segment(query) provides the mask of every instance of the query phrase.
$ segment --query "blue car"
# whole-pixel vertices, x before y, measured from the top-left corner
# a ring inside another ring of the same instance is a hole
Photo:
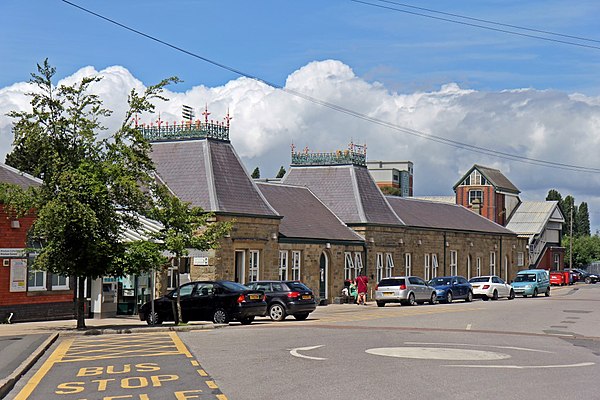
[[[435,288],[438,300],[442,302],[452,303],[453,299],[463,299],[467,302],[473,301],[473,290],[471,285],[463,276],[447,276],[445,277],[437,277],[432,279],[427,283],[431,286]]]

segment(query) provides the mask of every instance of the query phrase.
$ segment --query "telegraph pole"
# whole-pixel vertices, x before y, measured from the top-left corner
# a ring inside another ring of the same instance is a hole
[[[573,204],[571,204],[570,213],[570,236],[569,245],[570,249],[569,256],[569,268],[572,269],[572,261],[573,257],[572,253],[573,243]]]

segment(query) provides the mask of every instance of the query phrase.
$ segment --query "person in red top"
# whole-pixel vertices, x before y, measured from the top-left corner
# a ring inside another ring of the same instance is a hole
[[[361,305],[366,305],[366,299],[367,289],[368,277],[364,275],[361,275],[356,278],[356,280],[358,296],[357,304]]]

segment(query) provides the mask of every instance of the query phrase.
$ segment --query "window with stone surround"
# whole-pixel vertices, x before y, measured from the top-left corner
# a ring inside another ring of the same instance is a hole
[[[450,275],[458,275],[457,268],[457,258],[458,260],[457,251],[455,250],[451,250],[450,253]]]
[[[279,251],[279,280],[287,280],[288,274],[288,251]]]
[[[52,274],[52,289],[55,290],[68,290],[69,288],[69,277],[59,275],[55,274]]]
[[[301,252],[299,251],[292,251],[292,280],[300,280],[301,266]]]
[[[517,252],[517,266],[524,266],[524,252]]]
[[[491,253],[490,251],[490,266],[489,264],[490,270],[490,275],[496,275],[496,254],[493,250]]]
[[[437,255],[438,254],[432,253],[432,278],[437,277],[438,275],[438,267],[439,267]]]
[[[393,270],[394,266],[393,255],[392,253],[386,253],[386,277],[390,277],[393,276]]]
[[[351,252],[345,252],[344,278],[346,280],[351,280],[355,278],[355,275],[353,275],[354,271],[354,264]]]
[[[430,267],[431,269],[430,260],[430,254],[426,253],[425,255],[424,253],[424,277],[426,281],[429,281],[431,279],[431,275]]]
[[[169,266],[167,272],[167,289],[169,290],[174,290],[177,284],[176,278],[176,274],[177,268],[173,266]]]
[[[405,258],[404,256],[405,262],[405,272],[406,276],[408,276],[412,275],[412,266],[411,253],[405,253]]]
[[[361,275],[363,267],[362,258],[362,253],[360,252],[355,252],[354,256],[355,276]]]
[[[250,250],[249,253],[250,258],[249,261],[249,282],[259,281],[259,269],[260,263],[259,256],[260,252],[257,250]]]
[[[383,253],[377,253],[376,256],[376,260],[377,282],[381,281],[383,278],[384,267],[383,262]]]
[[[481,276],[481,258],[479,257],[477,257],[476,262],[476,276]]]

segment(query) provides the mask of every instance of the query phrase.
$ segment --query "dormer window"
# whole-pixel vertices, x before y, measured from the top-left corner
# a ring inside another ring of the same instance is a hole
[[[488,184],[487,180],[483,177],[479,171],[475,170],[473,170],[471,174],[464,180],[463,185],[467,186],[476,185],[480,186],[484,185],[488,185]]]
[[[469,193],[469,203],[471,206],[475,202],[480,205],[483,204],[483,191],[481,190],[470,190]]]

